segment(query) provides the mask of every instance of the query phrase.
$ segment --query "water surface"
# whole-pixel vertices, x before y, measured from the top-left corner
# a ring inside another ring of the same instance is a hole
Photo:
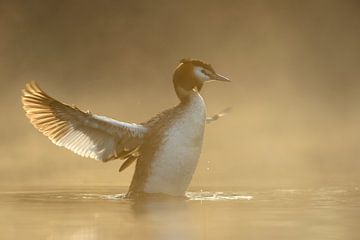
[[[353,239],[360,239],[360,190],[356,187],[341,188],[297,189],[277,189],[238,191],[226,189],[222,191],[206,191],[196,190],[187,193],[187,199],[154,199],[146,201],[133,201],[125,198],[126,188],[102,187],[91,187],[89,188],[36,188],[16,190],[3,190],[0,194],[0,233],[1,239],[90,239],[241,239]]]

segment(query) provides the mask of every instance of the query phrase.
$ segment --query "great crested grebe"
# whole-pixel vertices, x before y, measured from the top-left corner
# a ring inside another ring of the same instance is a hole
[[[123,170],[136,161],[135,172],[128,193],[129,198],[151,193],[164,194],[175,196],[184,196],[185,192],[189,185],[200,155],[206,118],[206,107],[200,92],[204,82],[215,80],[229,82],[229,79],[216,73],[212,66],[199,60],[183,59],[174,71],[173,80],[175,91],[180,101],[178,105],[162,112],[146,122],[139,124],[121,122],[113,119],[82,111],[75,107],[64,104],[51,97],[39,88],[35,82],[28,83],[23,91],[22,98],[23,107],[33,126],[46,136],[55,144],[66,148],[83,157],[87,157],[105,162],[116,159],[125,160],[119,171]]]

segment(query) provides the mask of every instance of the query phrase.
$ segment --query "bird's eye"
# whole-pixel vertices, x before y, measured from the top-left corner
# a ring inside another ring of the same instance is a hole
[[[206,72],[206,70],[204,69],[202,69],[201,72],[206,75],[207,75]]]

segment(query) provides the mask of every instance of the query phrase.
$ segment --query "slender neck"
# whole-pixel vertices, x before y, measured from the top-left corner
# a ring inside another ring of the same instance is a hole
[[[198,84],[198,85],[192,87],[190,86],[186,86],[180,85],[178,81],[174,81],[174,87],[176,94],[181,102],[186,102],[195,94],[193,93],[199,94],[200,91],[202,87],[202,84]]]
[[[188,90],[184,89],[180,87],[176,87],[175,85],[175,90],[178,97],[182,104],[183,103],[187,103],[193,99],[197,97],[201,97],[199,90],[198,90],[196,86],[194,89]]]
[[[194,90],[190,89],[192,90],[187,90],[176,84],[174,84],[175,91],[177,96],[181,102],[185,102],[188,101],[189,98],[191,94],[191,92]]]

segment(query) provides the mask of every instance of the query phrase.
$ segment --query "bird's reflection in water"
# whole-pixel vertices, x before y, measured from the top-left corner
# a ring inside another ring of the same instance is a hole
[[[0,192],[0,239],[17,239],[36,240],[40,239],[57,240],[98,240],[127,239],[136,240],[145,239],[149,240],[158,239],[278,239],[330,239],[360,239],[357,229],[359,216],[360,196],[358,187],[353,188],[295,189],[278,189],[263,191],[253,191],[248,194],[220,192],[196,192],[188,193],[190,200],[180,199],[153,198],[138,200],[125,199],[125,194],[119,194],[117,189],[104,188],[78,189],[73,190],[53,189],[19,192]]]
[[[188,203],[185,198],[171,198],[161,196],[163,197],[150,198],[135,200],[132,206],[132,210],[138,226],[137,228],[143,230],[136,233],[136,239],[200,239],[199,234],[196,229],[196,225],[193,221],[192,216],[190,213]]]
[[[189,207],[189,202],[183,198],[150,197],[135,200],[123,199],[119,199],[111,201],[101,201],[69,202],[65,208],[57,206],[49,212],[56,210],[50,217],[44,212],[40,213],[42,220],[53,219],[47,224],[42,226],[46,229],[49,234],[47,239],[51,240],[64,239],[89,240],[98,239],[122,239],[124,238],[137,240],[144,239],[176,239],[200,239],[198,230]],[[92,196],[86,196],[88,199]]]

